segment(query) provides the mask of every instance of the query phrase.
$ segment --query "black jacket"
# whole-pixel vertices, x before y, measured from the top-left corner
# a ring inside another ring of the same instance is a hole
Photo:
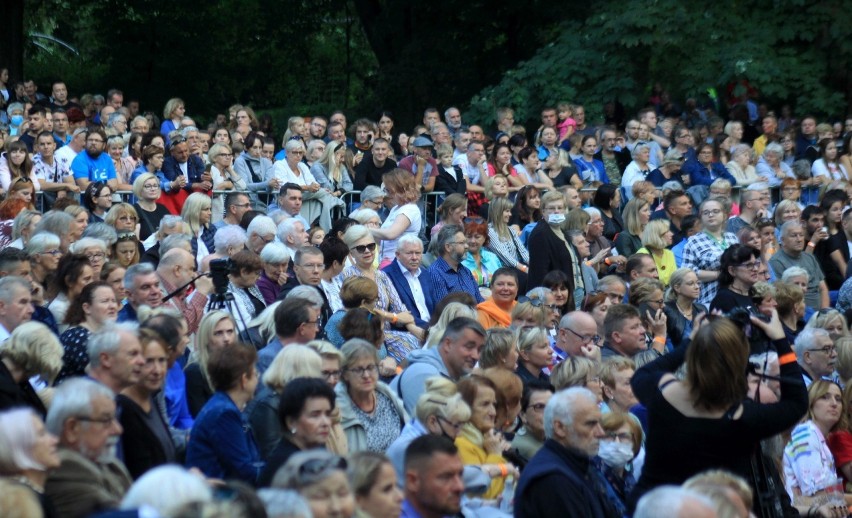
[[[575,289],[572,258],[565,241],[561,240],[551,229],[547,221],[541,220],[534,228],[530,234],[528,241],[528,248],[530,252],[528,290],[540,286],[545,275],[552,270],[562,270],[567,276],[569,280],[568,293],[568,307],[574,307],[573,293]]]
[[[689,337],[685,336],[685,332],[687,324],[687,319],[677,308],[676,301],[669,301],[664,305],[663,309],[667,319],[667,335],[675,348],[679,347],[687,341]],[[703,305],[696,303],[692,303],[692,310],[693,320],[701,313],[706,313],[707,309]]]
[[[515,495],[514,516],[518,518],[609,518],[618,516],[618,512],[606,498],[605,490],[588,457],[575,450],[571,450],[549,438],[526,466],[519,480]]]
[[[43,403],[30,384],[29,380],[25,379],[20,383],[16,383],[11,373],[3,362],[0,360],[0,411],[18,407],[30,407],[44,420],[46,416],[46,409]]]
[[[119,419],[123,429],[121,437],[122,449],[124,457],[124,463],[134,480],[137,479],[150,469],[168,463],[176,462],[174,445],[172,441],[170,452],[166,449],[152,429],[147,425],[142,409],[134,401],[123,395],[118,395],[115,400],[119,409]],[[168,429],[168,424],[160,413],[158,405],[152,401],[151,410],[160,421],[166,433],[165,435],[171,442],[171,436]]]
[[[460,167],[456,166],[453,166],[455,177],[445,170],[444,166],[439,165],[438,170],[438,174],[435,181],[434,192],[444,192],[448,195],[453,193],[466,194],[466,181],[463,173]]]

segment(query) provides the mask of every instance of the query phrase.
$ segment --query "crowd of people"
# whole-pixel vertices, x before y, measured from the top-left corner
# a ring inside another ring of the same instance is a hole
[[[544,107],[534,130],[516,124],[512,108],[498,108],[493,121],[467,121],[458,108],[425,110],[422,123],[403,134],[388,110],[349,124],[344,113],[290,118],[279,136],[270,117],[236,104],[203,127],[176,97],[155,114],[117,90],[73,98],[60,80],[44,96],[32,80],[14,86],[0,69],[0,189],[0,506],[3,516],[100,516],[441,517],[445,516],[726,517],[847,516],[852,497],[852,286],[849,259],[852,248],[852,118],[837,126],[742,100],[722,119],[711,106],[675,113],[653,100],[631,119],[592,124],[577,103]]]

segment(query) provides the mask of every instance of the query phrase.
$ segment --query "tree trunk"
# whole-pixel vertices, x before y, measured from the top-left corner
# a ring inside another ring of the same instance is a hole
[[[22,81],[24,77],[24,65],[23,54],[25,37],[23,24],[24,14],[24,0],[3,0],[0,4],[0,20],[4,21],[4,26],[0,33],[0,56],[5,56],[6,63],[0,63],[0,67],[8,67],[10,78],[9,90],[12,90],[14,81]]]

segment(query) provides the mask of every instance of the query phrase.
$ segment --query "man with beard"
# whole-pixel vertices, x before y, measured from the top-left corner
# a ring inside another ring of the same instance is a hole
[[[557,517],[574,516],[614,517],[619,515],[606,497],[605,491],[596,479],[590,460],[598,454],[600,440],[606,436],[600,424],[601,416],[596,397],[590,390],[580,387],[573,387],[554,394],[547,403],[544,412],[545,443],[526,466],[519,480],[515,496],[515,516]]]
[[[404,470],[404,485],[405,499],[402,504],[402,516],[407,517],[438,518],[445,516],[458,516],[461,511],[461,500],[465,488],[462,475],[464,467],[457,448],[449,438],[427,434],[413,440],[405,451]]]
[[[71,171],[78,186],[83,191],[89,183],[99,181],[106,182],[113,191],[117,190],[118,185],[115,167],[110,156],[104,152],[106,140],[106,133],[101,128],[92,127],[86,131],[85,150],[77,155],[71,163]]]
[[[453,140],[457,139],[459,132],[463,128],[461,112],[457,107],[449,107],[444,114],[444,118]]]
[[[474,295],[478,304],[485,301],[478,289],[478,285],[469,269],[461,263],[467,252],[467,240],[461,227],[453,225],[446,225],[439,232],[436,242],[436,246],[439,256],[429,268],[429,273],[433,287],[434,300],[441,301],[449,292],[463,291]]]
[[[117,507],[133,481],[123,463],[115,457],[113,451],[123,430],[118,422],[113,393],[109,388],[90,379],[74,378],[66,381],[56,389],[46,420],[46,429],[59,439],[58,455],[61,460],[60,467],[50,472],[44,488],[44,495],[51,500],[58,516],[77,518]],[[144,360],[137,339],[136,347],[139,351],[140,367]]]

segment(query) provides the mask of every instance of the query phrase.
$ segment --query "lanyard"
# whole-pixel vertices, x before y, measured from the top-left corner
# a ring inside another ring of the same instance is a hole
[[[709,233],[706,231],[704,231],[705,235],[707,235],[722,251],[726,250],[729,246],[729,245],[724,236],[724,233],[721,241],[717,239]]]

